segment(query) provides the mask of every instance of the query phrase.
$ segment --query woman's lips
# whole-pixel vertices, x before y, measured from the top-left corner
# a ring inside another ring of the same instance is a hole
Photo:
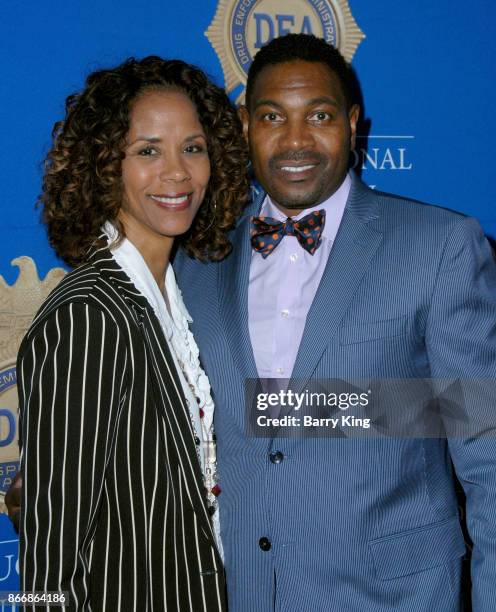
[[[150,194],[149,197],[161,207],[173,210],[182,210],[187,208],[190,204],[192,197],[192,193],[183,193],[179,194]]]

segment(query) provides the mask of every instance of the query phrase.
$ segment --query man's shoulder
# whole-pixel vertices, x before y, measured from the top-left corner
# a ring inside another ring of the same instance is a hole
[[[359,179],[355,178],[347,205],[351,213],[358,216],[372,229],[382,234],[384,244],[408,256],[420,249],[434,257],[436,253],[441,254],[450,240],[454,244],[471,244],[483,241],[483,231],[478,221],[472,217],[439,205],[427,203],[410,198],[369,188]]]
[[[385,214],[411,217],[410,216],[420,217],[430,221],[436,221],[440,223],[457,223],[468,216],[464,214],[438,204],[428,203],[403,196],[385,192],[371,190],[377,199],[379,205]]]
[[[401,236],[413,245],[417,243],[423,248],[428,248],[435,244],[444,243],[450,236],[458,233],[462,236],[474,234],[481,234],[482,230],[478,221],[464,214],[436,204],[427,203],[403,196],[371,189],[365,186],[364,196],[367,200],[370,208],[374,213],[370,215],[372,227],[386,236],[396,237]]]
[[[468,217],[462,213],[450,209],[439,204],[429,203],[421,201],[405,196],[382,191],[370,188],[359,179],[354,179],[354,188],[349,196],[351,201],[354,192],[358,193],[360,197],[367,199],[374,203],[379,217],[382,216],[386,222],[390,221],[401,222],[411,222],[434,223],[440,225],[450,225],[457,224]]]

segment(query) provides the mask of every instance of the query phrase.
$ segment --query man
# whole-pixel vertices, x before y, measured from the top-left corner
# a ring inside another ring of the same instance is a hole
[[[246,434],[245,379],[291,377],[304,385],[324,379],[494,379],[496,374],[496,274],[487,243],[477,223],[458,214],[372,191],[347,172],[349,152],[354,146],[359,109],[351,101],[348,67],[337,51],[323,42],[305,35],[290,35],[273,41],[257,54],[249,72],[245,107],[240,110],[256,177],[265,190],[254,198],[232,235],[233,253],[221,264],[201,265],[179,253],[175,267],[187,306],[194,320],[193,329],[215,395],[218,463],[222,488],[219,500],[230,612],[387,612],[454,612],[460,610],[460,568],[465,546],[459,524],[451,459],[467,496],[468,527],[472,541],[473,612],[494,611],[496,552],[496,445],[492,437],[459,439],[294,437],[253,437]],[[399,406],[407,415],[420,407],[412,400],[412,406]],[[279,228],[274,219],[286,222]]]
[[[223,263],[205,266],[179,255],[176,265],[178,279],[193,320],[193,330],[215,396],[218,461],[222,491],[219,499],[230,612],[305,612],[344,611],[456,612],[461,606],[460,568],[465,546],[459,522],[451,461],[467,495],[468,528],[474,545],[472,554],[473,612],[494,610],[496,575],[496,446],[493,438],[414,438],[392,436],[384,439],[301,437],[251,437],[246,434],[245,379],[289,377],[306,385],[318,379],[494,379],[496,374],[496,274],[488,245],[477,223],[457,213],[372,191],[347,171],[350,150],[354,147],[359,108],[351,100],[348,68],[337,50],[308,35],[291,35],[273,41],[257,54],[249,72],[245,105],[240,111],[256,178],[263,188],[245,212],[232,236],[234,251]],[[399,406],[407,416],[420,408],[413,399],[412,407]],[[473,417],[474,402],[467,401],[468,418]]]

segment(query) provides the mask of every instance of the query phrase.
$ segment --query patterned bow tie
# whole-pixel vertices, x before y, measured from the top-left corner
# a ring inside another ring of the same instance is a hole
[[[321,243],[321,236],[325,223],[325,210],[321,209],[305,216],[298,220],[294,221],[288,217],[285,222],[281,222],[276,219],[269,217],[252,217],[251,226],[251,243],[254,250],[261,253],[262,257],[266,258],[269,254],[273,252],[284,236],[289,235],[295,236],[302,247],[312,256],[319,247]]]

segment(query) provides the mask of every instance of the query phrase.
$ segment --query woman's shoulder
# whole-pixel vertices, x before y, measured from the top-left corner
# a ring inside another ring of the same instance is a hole
[[[130,318],[128,305],[116,286],[94,262],[90,260],[68,273],[47,297],[36,314],[26,335],[28,337],[37,333],[43,323],[55,317],[63,311],[70,310],[75,314],[76,320],[80,313],[84,313],[88,317],[98,317],[106,320],[111,324],[121,326],[120,320]]]

